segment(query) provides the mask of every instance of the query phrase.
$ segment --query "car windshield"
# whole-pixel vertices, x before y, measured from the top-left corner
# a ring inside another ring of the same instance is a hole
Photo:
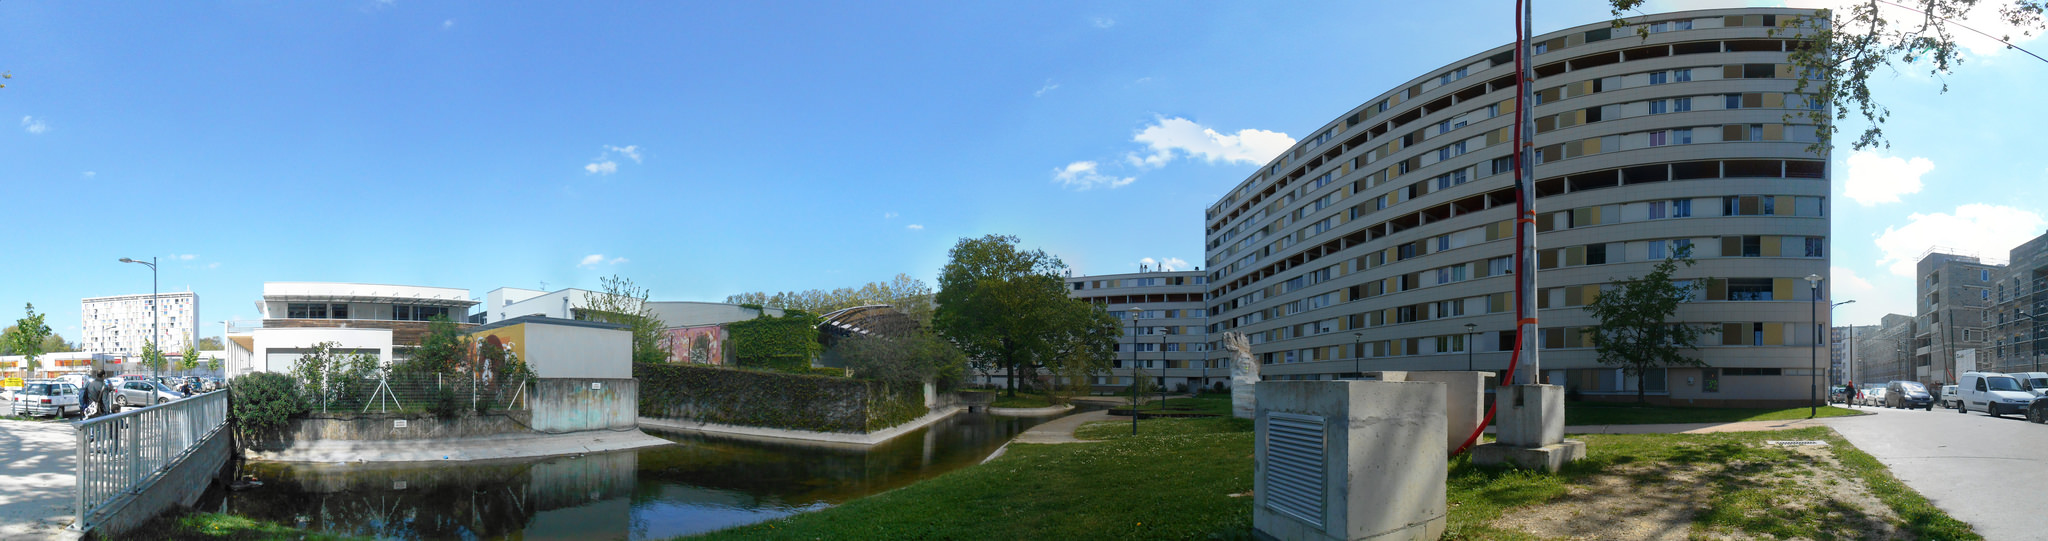
[[[2032,378],[2027,381],[2032,388],[2038,390],[2048,389],[2048,378]]]
[[[23,394],[32,395],[48,395],[53,394],[51,384],[29,384],[24,387]]]
[[[1988,389],[1994,391],[2017,391],[2021,390],[2017,380],[2010,377],[1991,377],[1989,378],[1984,378]]]
[[[1912,392],[1926,392],[1925,388],[1921,383],[1915,382],[1902,382],[1901,386],[1903,391]]]

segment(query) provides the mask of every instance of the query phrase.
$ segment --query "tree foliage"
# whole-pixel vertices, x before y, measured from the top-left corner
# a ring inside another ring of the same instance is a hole
[[[1910,5],[1883,0],[1860,0],[1841,10],[1818,10],[1816,16],[1783,19],[1772,35],[1791,37],[1805,44],[1793,50],[1788,59],[1801,76],[1794,92],[1812,95],[1816,101],[1829,105],[1831,110],[1810,109],[1787,114],[1788,119],[1802,117],[1817,127],[1818,141],[1808,149],[1825,157],[1838,120],[1846,119],[1853,109],[1867,124],[1852,146],[1855,150],[1890,147],[1881,130],[1890,113],[1869,86],[1873,75],[1922,68],[1939,80],[1966,60],[1954,37],[1963,32],[1979,32],[1955,22],[1992,3],[1975,0],[1912,0]],[[2030,36],[2044,29],[2044,11],[2048,11],[2048,0],[2006,0],[1998,9],[1998,21],[2019,29],[2022,36]],[[1647,38],[1649,29],[1629,21],[1626,15],[1637,10],[1645,0],[1609,0],[1616,29],[1635,25],[1636,34]],[[2010,46],[2011,35],[1992,36]]]
[[[141,356],[140,362],[143,367],[155,372],[161,372],[169,367],[168,358],[166,354],[160,350],[157,344],[153,340],[145,342]]]
[[[342,401],[361,401],[374,391],[376,378],[381,370],[381,363],[373,354],[343,354],[333,350],[340,344],[333,342],[315,344],[312,350],[295,361],[290,375],[297,380],[307,403],[321,405]]]
[[[1645,401],[1643,377],[1647,370],[1663,367],[1686,366],[1705,366],[1704,362],[1685,355],[1681,349],[1697,350],[1697,340],[1703,335],[1717,333],[1718,329],[1700,327],[1682,322],[1674,323],[1669,321],[1680,305],[1688,300],[1705,279],[1696,279],[1682,283],[1672,279],[1680,263],[1691,267],[1690,249],[1686,248],[1657,264],[1649,274],[1641,277],[1631,277],[1600,293],[1594,302],[1583,308],[1600,321],[1591,335],[1600,363],[1622,367],[1626,375],[1637,377],[1638,402]]]
[[[295,378],[285,374],[257,372],[233,378],[228,385],[233,398],[230,402],[234,425],[245,437],[271,434],[284,427],[291,417],[305,414],[309,409]]]
[[[177,366],[180,371],[191,371],[196,369],[200,366],[199,352],[194,344],[188,343],[182,352]]]
[[[732,355],[737,366],[802,373],[809,372],[812,359],[818,356],[822,349],[817,328],[820,318],[807,312],[791,309],[785,311],[783,316],[777,317],[761,313],[754,319],[738,321],[725,324],[732,348]]]
[[[950,389],[957,385],[965,372],[966,355],[944,339],[930,332],[918,332],[899,337],[877,336],[850,337],[839,341],[834,345],[835,352],[844,359],[854,378],[875,380],[895,384],[934,382],[939,388]]]
[[[633,347],[632,360],[636,363],[667,363],[671,355],[665,330],[666,325],[654,312],[648,302],[650,291],[638,286],[628,279],[616,275],[600,279],[602,292],[587,297],[585,309],[576,312],[576,319],[613,323],[625,325],[632,336]]]
[[[224,350],[225,346],[221,337],[213,336],[215,337],[206,337],[200,338],[197,342],[197,346],[199,350],[213,351]]]
[[[932,327],[972,358],[988,362],[1009,373],[1008,388],[1013,396],[1019,380],[1046,366],[1081,359],[1098,345],[1113,342],[1122,332],[1112,319],[1097,306],[1068,297],[1062,274],[1067,268],[1059,259],[1040,250],[1021,251],[1014,236],[990,235],[979,238],[962,238],[949,253],[949,262],[942,268]]]
[[[51,330],[45,323],[46,314],[36,314],[32,302],[25,305],[26,316],[17,321],[15,326],[5,334],[4,341],[13,354],[24,356],[22,368],[25,374],[41,369],[38,358],[44,351],[44,341],[52,335]]]
[[[816,314],[824,314],[846,308],[883,304],[890,305],[922,325],[929,326],[934,310],[933,293],[927,284],[906,274],[899,274],[888,282],[872,282],[857,288],[842,287],[828,291],[819,289],[773,293],[753,292],[727,296],[726,303],[753,305],[773,308],[801,310]]]
[[[413,349],[410,362],[398,365],[395,369],[401,372],[427,374],[454,374],[460,366],[467,365],[469,346],[468,339],[456,324],[444,317],[436,316],[430,320],[428,332],[420,345]]]

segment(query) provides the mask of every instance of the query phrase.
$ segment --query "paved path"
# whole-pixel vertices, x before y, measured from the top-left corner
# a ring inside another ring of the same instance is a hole
[[[59,539],[62,528],[71,522],[75,511],[76,461],[76,435],[69,423],[7,420],[0,420],[0,539]]]
[[[298,445],[283,451],[263,453],[251,450],[246,453],[250,459],[284,462],[331,463],[366,462],[428,462],[543,457],[614,451],[673,444],[668,440],[648,435],[637,430],[623,431],[600,430],[556,435],[515,435],[429,441],[413,440],[367,441],[327,440]]]
[[[1075,431],[1083,424],[1096,421],[1129,420],[1128,416],[1113,416],[1104,411],[1091,411],[1067,416],[1034,426],[1014,438],[1011,443],[1059,444],[1084,442],[1097,440],[1081,440],[1074,437]]]
[[[1860,450],[1872,455],[1889,468],[1894,475],[1952,516],[1971,524],[1979,535],[1991,540],[2048,538],[2048,498],[2041,497],[2042,487],[2048,487],[2048,425],[2034,424],[2012,415],[1997,419],[1979,412],[1962,415],[1951,409],[1936,408],[1932,411],[1875,408],[1877,415],[1829,419],[1828,423]]]

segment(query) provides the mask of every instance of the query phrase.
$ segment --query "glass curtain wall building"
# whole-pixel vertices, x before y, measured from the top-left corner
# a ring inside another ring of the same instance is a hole
[[[1596,323],[1584,309],[1606,286],[1650,271],[1654,263],[1685,250],[1699,263],[1677,275],[1699,286],[1674,319],[1714,329],[1695,354],[1711,367],[1652,371],[1643,383],[1654,400],[1694,404],[1804,404],[1809,394],[1814,354],[1826,371],[1827,283],[1812,290],[1804,276],[1829,274],[1827,160],[1808,149],[1818,139],[1803,113],[1823,107],[1795,92],[1799,79],[1787,57],[1797,44],[1781,26],[1813,12],[1794,9],[1728,9],[1671,13],[1632,18],[1649,36],[1602,21],[1533,37],[1537,235],[1542,377],[1589,399],[1635,397],[1636,379],[1598,362],[1587,329]],[[1515,192],[1511,154],[1516,89],[1512,45],[1504,45],[1429,72],[1344,112],[1233,188],[1205,212],[1206,301],[1211,336],[1228,331],[1246,333],[1268,379],[1329,379],[1360,371],[1477,369],[1503,370],[1514,342],[1513,268]]]

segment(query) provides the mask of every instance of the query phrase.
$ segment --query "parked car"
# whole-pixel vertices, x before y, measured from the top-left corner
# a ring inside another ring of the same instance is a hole
[[[119,392],[113,399],[116,408],[133,407],[142,407],[183,399],[185,395],[157,382],[146,379],[123,381],[118,388]]]
[[[203,378],[203,389],[208,392],[224,388],[225,384],[221,378],[212,377]]]
[[[2017,372],[2008,374],[2019,380],[2023,387],[2037,396],[2048,396],[2048,372]]]
[[[1967,413],[1973,409],[1985,412],[1993,416],[2001,416],[2006,413],[2023,413],[2037,397],[2030,392],[2023,389],[2018,379],[2006,374],[1993,372],[1966,372],[1960,377],[1958,394],[1962,405],[1958,412]]]
[[[1959,408],[1959,399],[1957,393],[1958,385],[1948,385],[1943,387],[1940,392],[1939,402],[1942,407],[1950,409],[1954,409]]]
[[[1887,383],[1885,395],[1885,407],[1910,409],[1919,408],[1931,411],[1933,403],[1933,398],[1924,385],[1916,381],[1895,380]]]
[[[13,410],[16,414],[66,416],[80,411],[81,403],[81,394],[78,387],[69,383],[54,379],[50,380],[34,380],[25,382],[23,389],[12,398]]]
[[[2048,423],[2048,396],[2038,397],[2029,405],[2026,413],[2026,417],[2030,422],[2039,423]]]
[[[1878,386],[1869,388],[1864,391],[1864,406],[1883,406],[1885,403],[1886,388],[1882,386]]]
[[[1829,398],[1829,403],[1833,404],[1836,403],[1847,404],[1853,396],[1851,389],[1847,386],[1839,385],[1831,386]]]

